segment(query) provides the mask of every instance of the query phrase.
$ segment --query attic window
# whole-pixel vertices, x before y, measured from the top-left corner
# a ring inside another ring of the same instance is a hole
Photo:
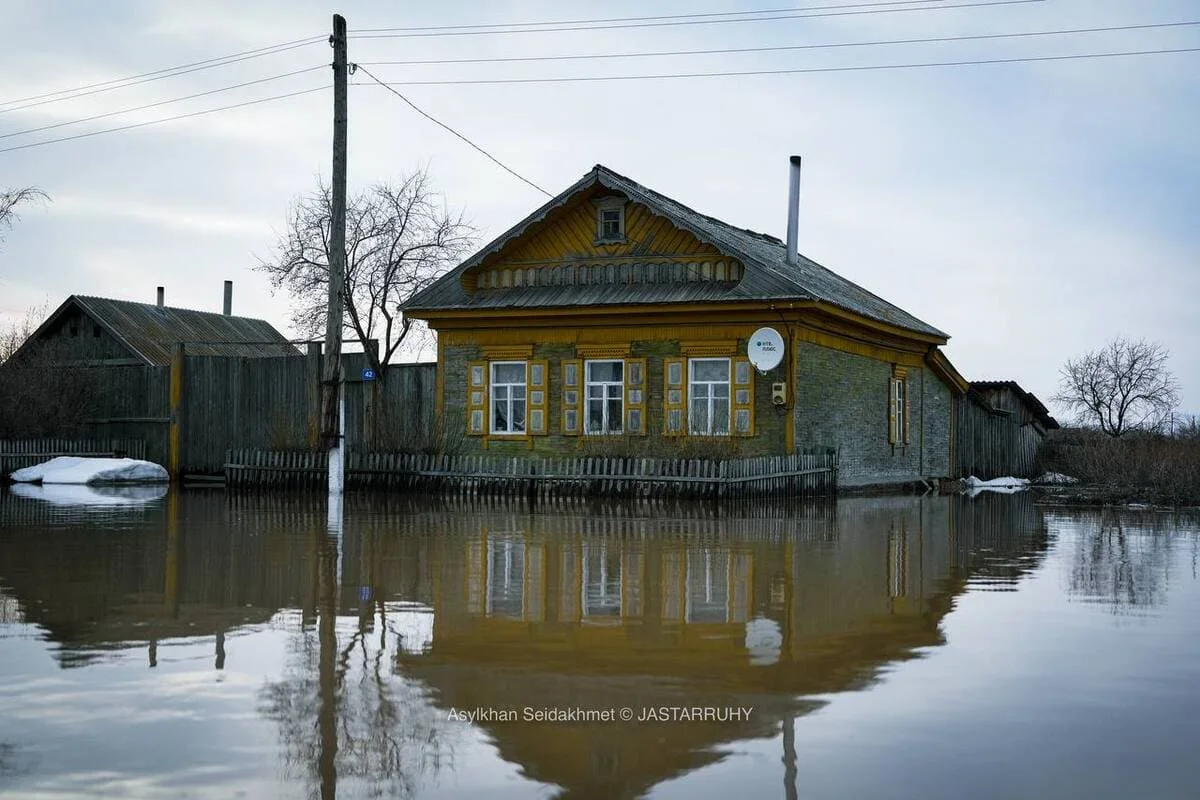
[[[602,198],[594,201],[596,209],[596,244],[625,243],[625,198],[615,196]]]

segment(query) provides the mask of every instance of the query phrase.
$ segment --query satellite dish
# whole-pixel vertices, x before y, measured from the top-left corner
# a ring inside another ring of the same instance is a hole
[[[785,346],[784,339],[777,330],[769,327],[764,327],[755,331],[751,336],[747,345],[747,356],[750,361],[759,372],[765,372],[774,368],[780,364],[784,356]]]

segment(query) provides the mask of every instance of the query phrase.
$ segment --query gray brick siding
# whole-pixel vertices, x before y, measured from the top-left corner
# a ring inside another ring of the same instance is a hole
[[[797,383],[795,410],[796,448],[831,447],[839,448],[839,485],[848,486],[907,482],[924,477],[942,477],[949,474],[948,459],[951,411],[950,390],[927,369],[908,367],[910,402],[910,441],[906,446],[888,443],[888,391],[894,364],[801,341],[795,349]]]

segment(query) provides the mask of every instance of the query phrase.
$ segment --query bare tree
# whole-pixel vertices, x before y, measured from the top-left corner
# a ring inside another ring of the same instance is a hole
[[[1179,390],[1175,377],[1167,368],[1169,353],[1163,346],[1143,340],[1117,338],[1104,347],[1068,361],[1061,371],[1060,389],[1053,399],[1075,413],[1083,424],[1094,425],[1109,436],[1118,437],[1132,430],[1154,430],[1159,428],[1179,403]]]
[[[0,329],[0,365],[10,358],[32,334],[49,314],[49,305],[45,300],[42,304],[27,309],[24,318],[18,323],[11,323]]]
[[[419,170],[394,183],[379,183],[348,199],[346,219],[345,333],[363,345],[381,378],[381,365],[388,363],[412,331],[413,323],[397,307],[459,262],[473,246],[475,230],[460,214],[448,210],[442,197],[433,190],[427,170]],[[257,268],[267,273],[274,289],[285,289],[293,298],[292,322],[303,335],[318,338],[325,330],[332,196],[330,187],[321,179],[316,190],[295,200],[285,232],[279,236],[271,259],[260,259]],[[366,342],[378,339],[381,352],[377,357]]]
[[[0,190],[0,241],[3,241],[3,231],[10,228],[18,216],[16,208],[24,204],[47,200],[48,196],[42,190],[32,187],[28,187],[20,189],[8,189]]]

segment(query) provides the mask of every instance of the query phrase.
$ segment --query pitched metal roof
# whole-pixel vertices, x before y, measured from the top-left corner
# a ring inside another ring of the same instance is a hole
[[[419,317],[421,311],[515,308],[573,307],[598,305],[710,301],[720,302],[797,300],[822,302],[915,332],[948,339],[948,335],[802,255],[795,266],[787,262],[786,245],[776,237],[741,229],[698,212],[598,164],[587,175],[404,304],[403,309]],[[744,270],[740,281],[544,286],[466,291],[461,276],[569,201],[574,195],[598,185],[625,195],[727,255],[742,262]]]
[[[970,381],[970,390],[983,391],[999,389],[1009,389],[1020,399],[1025,403],[1031,414],[1048,429],[1059,429],[1059,424],[1054,417],[1050,415],[1048,408],[1034,395],[1021,387],[1017,382],[1009,380]]]
[[[170,365],[175,344],[184,341],[187,354],[257,357],[295,355],[298,349],[280,332],[264,320],[179,308],[89,296],[71,295],[28,339],[34,343],[68,308],[77,307],[149,365]]]

